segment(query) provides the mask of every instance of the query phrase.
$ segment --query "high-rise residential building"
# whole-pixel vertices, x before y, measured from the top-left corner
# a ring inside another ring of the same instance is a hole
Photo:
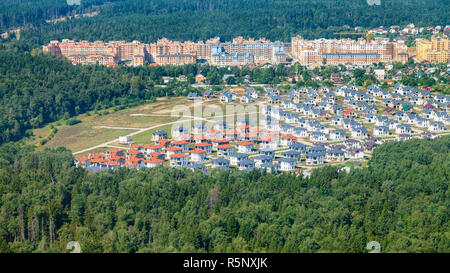
[[[386,63],[396,61],[406,62],[408,58],[407,52],[407,48],[403,41],[390,42],[387,38],[379,38],[367,43],[363,38],[356,41],[349,39],[328,39],[306,40],[299,36],[292,37],[292,57],[297,60],[303,65],[320,64],[324,63],[329,64],[345,64],[368,65],[381,62]]]
[[[448,62],[450,59],[449,43],[449,39],[443,38],[434,37],[430,40],[422,39],[416,41],[417,59],[420,61],[426,61],[439,63]]]
[[[114,41],[106,43],[99,41],[92,42],[84,41],[76,41],[65,39],[60,42],[58,41],[52,41],[42,49],[46,52],[50,52],[55,55],[62,55],[68,58],[75,64],[92,64],[98,62],[99,64],[111,66],[121,62],[130,62],[135,65],[143,65],[147,55],[146,49],[145,45],[137,41],[134,41],[130,43],[123,41]]]
[[[263,39],[256,40],[252,39],[247,40],[242,37],[237,37],[231,42],[220,42],[219,36],[205,41],[196,42],[188,41],[182,42],[169,40],[165,38],[159,39],[156,43],[146,44],[135,41],[129,43],[124,41],[113,41],[106,43],[98,41],[94,42],[65,40],[61,42],[57,41],[53,41],[49,44],[43,47],[44,51],[50,52],[56,55],[62,55],[72,60],[74,64],[90,64],[96,60],[100,63],[108,65],[114,65],[118,63],[124,62],[132,64],[136,66],[143,65],[145,62],[163,65],[178,65],[194,63],[201,61],[210,63],[213,65],[239,65],[262,64],[268,63],[275,64],[286,63],[285,44],[280,42],[273,42]],[[218,48],[222,48],[220,52],[214,49]]]

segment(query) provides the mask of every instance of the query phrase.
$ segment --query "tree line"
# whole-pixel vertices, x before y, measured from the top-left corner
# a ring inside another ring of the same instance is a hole
[[[74,167],[71,152],[63,147],[41,151],[11,143],[0,146],[0,252],[65,252],[65,246],[69,241],[78,240],[83,252],[365,252],[368,241],[379,241],[383,252],[449,252],[449,214],[450,136],[434,140],[422,139],[384,144],[376,148],[367,167],[345,171],[330,166],[316,169],[307,177],[287,173],[276,175],[254,171],[249,173],[238,171],[215,171],[210,175],[188,170],[162,168],[131,170],[125,168],[97,173]]]
[[[45,9],[49,2],[56,2],[52,0],[36,0],[39,4],[29,5],[21,13],[10,6],[0,6],[0,20],[5,25],[14,18],[15,25],[20,24],[22,17],[25,22],[32,22],[21,32],[21,37],[33,41],[37,45],[42,45],[53,39],[61,39],[66,38],[92,40],[137,40],[148,43],[153,42],[162,37],[178,40],[205,40],[218,35],[228,41],[239,35],[254,38],[264,37],[268,39],[288,42],[293,35],[302,34],[305,38],[336,37],[333,33],[342,29],[345,24],[351,27],[361,26],[367,28],[383,26],[415,24],[420,26],[445,25],[450,11],[446,0],[411,0],[381,1],[381,5],[368,5],[366,0],[349,0],[345,1],[325,0],[304,1],[300,0],[230,0],[226,1],[206,0],[189,0],[185,1],[169,0],[150,0],[82,1],[82,7],[66,7],[58,13],[97,10],[101,13],[93,18],[80,18],[55,24],[44,23],[46,18],[57,12],[52,9]],[[6,0],[7,3],[15,0]],[[27,3],[31,1],[19,1]]]

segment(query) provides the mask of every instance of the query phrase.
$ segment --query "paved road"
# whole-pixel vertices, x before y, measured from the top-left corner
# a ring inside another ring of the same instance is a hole
[[[186,118],[188,119],[177,120],[179,121],[170,122],[149,127],[145,128],[133,128],[121,127],[101,126],[97,126],[106,129],[122,129],[137,130],[125,136],[133,137],[132,136],[151,130],[169,125],[178,123],[182,123],[190,120],[194,120],[211,121],[210,119],[199,117],[182,115],[180,118]],[[117,138],[110,141],[81,150],[73,153],[75,155],[90,151],[95,149],[100,148],[107,146],[112,146],[110,145],[120,140]],[[162,116],[171,117],[171,115],[148,114],[141,114],[138,113],[134,114],[130,114],[130,116]],[[234,114],[224,115],[215,117],[211,117],[214,119],[217,118],[221,118],[235,115],[240,113],[232,113]],[[248,114],[254,114],[260,112],[249,112]]]

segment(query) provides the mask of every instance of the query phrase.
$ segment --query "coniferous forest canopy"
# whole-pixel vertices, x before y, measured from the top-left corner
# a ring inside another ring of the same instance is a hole
[[[450,200],[448,185],[450,170],[450,136],[434,140],[414,140],[384,144],[376,148],[367,168],[355,169],[347,173],[335,167],[317,168],[308,179],[294,174],[273,175],[255,171],[248,173],[237,171],[231,173],[220,171],[207,175],[189,170],[161,168],[133,170],[123,168],[113,171],[104,171],[97,174],[73,166],[73,155],[64,148],[34,152],[31,147],[20,147],[13,143],[0,146],[0,252],[65,251],[66,242],[76,239],[81,245],[84,252],[364,252],[367,242],[374,240],[380,242],[383,252],[450,252],[449,214]]]
[[[331,37],[333,32],[344,25],[370,27],[412,24],[423,26],[436,25],[445,25],[450,15],[450,8],[447,0],[381,0],[381,5],[368,5],[366,0],[230,0],[222,1],[208,0],[81,0],[81,6],[69,6],[65,4],[66,0],[42,0],[28,1],[4,0],[0,6],[0,31],[22,26],[28,26],[20,35],[36,45],[44,44],[51,40],[64,38],[94,40],[139,40],[143,42],[153,42],[162,37],[179,40],[204,40],[218,35],[224,40],[229,40],[239,35],[256,38],[263,37],[274,40],[289,41],[292,35],[301,34],[308,38]],[[65,15],[86,13],[99,10],[100,15],[90,18],[80,18],[54,24],[45,23],[45,19],[54,19]]]

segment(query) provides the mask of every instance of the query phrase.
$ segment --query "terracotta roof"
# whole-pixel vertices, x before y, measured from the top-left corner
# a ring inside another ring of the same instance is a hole
[[[198,143],[194,145],[197,147],[207,147],[212,145],[212,144],[205,142],[201,142],[203,143]]]
[[[161,163],[165,161],[158,158],[154,157],[151,158],[144,161],[148,163]]]
[[[189,153],[199,154],[203,153],[207,153],[207,151],[206,150],[196,149],[194,150],[190,150]]]
[[[173,154],[169,157],[174,158],[179,158],[188,157],[188,155],[183,153],[175,153],[177,154]]]
[[[248,141],[242,141],[240,142],[235,143],[238,145],[245,146],[252,145],[255,143]]]
[[[226,139],[219,139],[221,140],[216,139],[211,141],[214,141],[212,142],[219,143],[229,143],[230,141]]]
[[[188,142],[183,140],[179,140],[181,141],[176,141],[172,142],[172,145],[183,145],[188,144]]]
[[[183,149],[179,147],[169,147],[164,150],[169,151],[180,151]]]
[[[116,161],[108,161],[107,164],[113,166],[117,166],[120,164]]]
[[[221,149],[226,149],[233,148],[235,147],[229,144],[222,144],[224,145],[219,145],[218,148]]]
[[[298,139],[294,136],[290,135],[285,135],[287,136],[282,136],[282,139],[291,139],[295,140]]]
[[[162,145],[146,145],[142,147],[145,147],[143,148],[150,149],[160,149],[164,146]]]
[[[95,158],[90,160],[92,164],[93,163],[101,163],[107,161],[105,159],[101,158]]]

